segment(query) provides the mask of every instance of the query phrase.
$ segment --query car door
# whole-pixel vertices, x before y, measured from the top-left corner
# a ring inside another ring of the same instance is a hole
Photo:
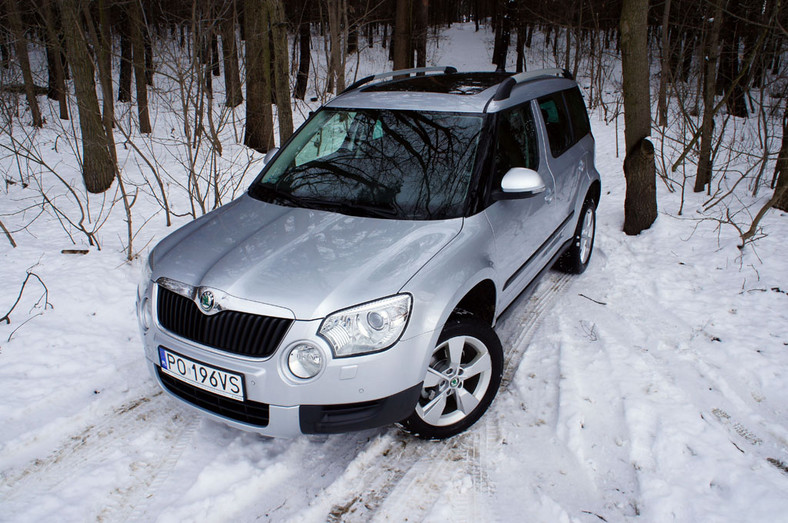
[[[529,102],[520,106],[500,112],[497,116],[496,140],[491,184],[493,191],[500,189],[501,179],[511,167],[526,167],[539,172],[545,184],[545,191],[529,198],[495,201],[485,211],[494,235],[493,265],[499,278],[498,287],[501,291],[501,302],[504,307],[518,295],[540,270],[539,260],[555,227],[552,208],[555,185],[553,178],[545,162],[541,160],[543,152],[539,142],[533,112],[534,104]]]
[[[570,218],[573,211],[580,178],[585,169],[586,156],[584,147],[579,146],[572,127],[570,115],[562,92],[554,92],[538,99],[541,123],[544,127],[548,143],[548,152],[546,162],[555,181],[555,204],[553,209],[556,214],[555,218],[559,224]]]

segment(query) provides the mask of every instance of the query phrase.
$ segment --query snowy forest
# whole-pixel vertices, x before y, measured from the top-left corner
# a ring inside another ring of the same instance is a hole
[[[186,2],[137,0],[0,0],[0,397],[0,521],[185,521],[433,521],[451,519],[462,521],[778,521],[788,510],[788,189],[788,9],[781,0],[205,0]],[[581,277],[549,272],[532,295],[524,296],[503,315],[495,328],[508,351],[501,391],[487,416],[469,432],[443,442],[414,441],[391,427],[338,436],[269,440],[209,421],[164,396],[145,367],[133,301],[144,259],[156,243],[179,227],[243,195],[271,150],[282,145],[315,110],[362,78],[386,71],[438,65],[469,71],[517,72],[556,67],[567,70],[581,87],[596,141],[596,166],[603,178],[594,259]]]

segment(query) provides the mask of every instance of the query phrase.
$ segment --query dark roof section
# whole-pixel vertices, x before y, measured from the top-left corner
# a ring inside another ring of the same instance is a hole
[[[474,95],[498,84],[510,77],[512,73],[480,72],[460,73],[409,77],[404,79],[382,82],[361,88],[363,92],[423,92],[459,95]]]

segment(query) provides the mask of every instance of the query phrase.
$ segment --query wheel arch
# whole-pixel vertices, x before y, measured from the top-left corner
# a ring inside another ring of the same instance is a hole
[[[586,194],[585,200],[591,198],[595,203],[595,207],[598,207],[600,201],[601,195],[601,182],[598,180],[594,180],[591,184]]]
[[[497,300],[497,291],[495,285],[491,279],[484,279],[478,283],[469,291],[465,294],[455,306],[449,317],[465,312],[469,313],[477,317],[490,326],[494,325]]]

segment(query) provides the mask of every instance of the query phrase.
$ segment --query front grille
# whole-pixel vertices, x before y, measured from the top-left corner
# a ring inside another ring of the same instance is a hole
[[[269,405],[250,401],[238,401],[214,394],[177,379],[165,373],[157,366],[158,377],[168,391],[190,403],[219,415],[244,423],[260,427],[268,427],[269,419]]]
[[[234,311],[225,310],[211,316],[203,314],[192,300],[159,286],[157,307],[159,324],[167,330],[179,336],[197,343],[239,355],[264,358],[273,354],[291,325],[291,319],[269,317]]]

